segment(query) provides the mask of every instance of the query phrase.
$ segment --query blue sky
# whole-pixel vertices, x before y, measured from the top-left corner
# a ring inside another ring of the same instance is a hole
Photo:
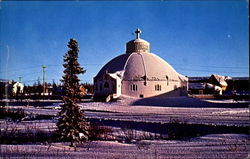
[[[71,37],[77,39],[80,47],[79,58],[79,62],[87,71],[85,74],[80,76],[82,82],[92,82],[93,78],[104,64],[113,58],[125,52],[125,44],[136,37],[133,33],[136,28],[140,28],[142,31],[141,37],[151,43],[151,51],[165,60],[175,68],[177,72],[187,76],[209,76],[213,73],[230,76],[248,76],[249,72],[249,54],[248,1],[244,0],[220,1],[172,1],[134,1],[136,2],[122,1],[117,2],[111,1],[76,1],[53,2],[47,1],[33,1],[27,2],[9,1],[0,3],[0,79],[9,79],[18,81],[18,77],[22,77],[22,81],[26,84],[32,84],[42,77],[42,65],[46,65],[46,81],[51,82],[54,80],[58,82],[62,75],[62,70],[63,56],[67,51],[67,43]]]

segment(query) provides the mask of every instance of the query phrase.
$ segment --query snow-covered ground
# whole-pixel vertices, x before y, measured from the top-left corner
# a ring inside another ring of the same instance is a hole
[[[145,121],[166,123],[170,122],[173,118],[185,123],[196,124],[222,125],[232,125],[245,126],[249,126],[250,123],[249,118],[249,108],[206,108],[202,107],[200,108],[194,107],[196,108],[184,107],[167,107],[145,106],[135,106],[121,105],[117,105],[113,103],[82,103],[81,106],[84,110],[89,110],[85,113],[87,117],[96,118],[115,119],[128,120],[132,119],[136,121]]]
[[[249,135],[237,134],[211,134],[204,136],[198,137],[187,140],[135,140],[128,144],[114,141],[93,141],[80,146],[77,151],[67,146],[69,143],[35,144],[11,145],[0,145],[0,158],[107,158],[111,159],[116,158],[139,158],[137,159],[146,158],[173,158],[180,159],[178,158],[190,159],[188,158],[218,159],[222,158],[229,159],[240,159],[249,157]],[[212,103],[213,107],[198,106],[193,104],[196,100],[188,98],[169,98],[170,105],[164,107],[144,105],[135,105],[131,104],[134,99],[121,100],[109,103],[97,103],[93,102],[87,103],[79,103],[81,109],[85,110],[85,117],[93,119],[148,122],[155,123],[168,123],[177,120],[184,123],[193,124],[222,125],[230,125],[247,127],[250,123],[249,116],[249,108],[245,107],[224,107],[228,104],[247,103],[246,101],[238,102],[231,100],[207,100],[206,103]],[[57,103],[52,105],[40,107],[33,107],[32,105],[28,107],[14,106],[10,106],[6,108],[22,108],[25,112],[29,114],[29,118],[35,117],[38,115],[46,115],[51,117],[47,119],[32,120],[28,119],[18,122],[14,122],[5,120],[0,120],[0,126],[1,130],[11,130],[13,127],[19,130],[32,129],[36,129],[48,131],[52,131],[56,129],[56,116],[58,112],[59,104]],[[113,128],[113,135],[119,138],[123,130],[117,128]],[[137,132],[140,134],[146,133],[144,132]],[[180,104],[180,107],[176,106]]]
[[[187,141],[183,141],[179,140],[175,141],[157,140],[144,140],[137,142],[129,144],[124,143],[120,143],[113,141],[97,141],[89,142],[83,145],[79,146],[76,151],[72,148],[68,146],[67,147],[68,143],[52,143],[51,145],[47,144],[46,145],[42,144],[10,145],[0,145],[0,157],[5,158],[67,158],[106,159],[156,159],[154,158],[161,159],[246,159],[249,155],[249,136],[245,135],[231,134],[213,134],[201,137],[193,138]]]
[[[176,119],[181,122],[192,124],[222,125],[250,126],[249,113],[249,107],[241,108],[227,108],[225,107],[221,108],[220,105],[221,104],[218,100],[210,101],[212,103],[216,103],[217,107],[210,108],[204,107],[190,107],[190,106],[194,100],[190,98],[186,99],[187,98],[179,97],[182,99],[193,101],[188,104],[187,102],[187,107],[171,107],[147,106],[143,106],[125,105],[125,103],[130,101],[133,99],[121,100],[116,102],[106,103],[97,102],[83,103],[79,104],[80,108],[85,110],[85,116],[88,118],[106,119],[123,120],[127,121],[129,120],[146,122],[145,121],[151,122],[166,123],[172,122],[170,120]],[[38,114],[56,116],[57,112],[58,114],[59,102],[50,106],[36,107],[25,107],[17,106],[15,107],[11,106],[8,108],[21,108],[23,109],[32,116],[34,116]],[[179,98],[171,98],[172,102],[175,100],[178,104]],[[230,103],[234,101],[230,100],[223,100],[222,103],[228,102]]]
[[[146,121],[150,122],[167,123],[171,122],[172,119],[176,119],[181,122],[192,124],[220,125],[227,125],[246,126],[250,126],[249,113],[249,108],[203,108],[177,107],[169,107],[147,106],[135,106],[121,105],[117,105],[113,103],[96,103],[81,103],[80,108],[85,110],[85,116],[88,118],[105,119],[111,120],[109,119],[128,121],[140,121],[144,122]],[[35,116],[39,114],[46,115],[56,116],[58,112],[58,106],[38,107],[31,107],[21,107],[31,116]],[[20,108],[20,106],[10,107],[13,108]]]

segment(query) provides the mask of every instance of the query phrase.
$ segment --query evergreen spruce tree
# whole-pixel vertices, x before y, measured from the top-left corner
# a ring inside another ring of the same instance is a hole
[[[63,97],[63,103],[61,106],[61,110],[59,113],[59,117],[60,117],[57,124],[58,130],[57,130],[62,140],[67,141],[68,141],[72,144],[69,146],[74,146],[75,148],[75,144],[81,142],[85,142],[88,138],[88,133],[89,125],[87,121],[85,120],[84,116],[84,112],[80,110],[77,104],[79,100],[79,81],[78,75],[86,72],[87,71],[83,69],[78,62],[78,51],[79,53],[78,43],[75,39],[71,39],[68,43],[69,50],[68,51],[64,56],[64,65],[63,63],[64,70],[64,74],[62,78],[63,87],[65,91],[65,93]]]

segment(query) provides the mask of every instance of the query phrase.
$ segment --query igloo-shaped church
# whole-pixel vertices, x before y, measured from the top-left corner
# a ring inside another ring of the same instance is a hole
[[[117,98],[121,96],[121,95],[140,98],[143,98],[159,96],[187,96],[187,88],[188,78],[178,73],[164,60],[158,56],[150,52],[150,44],[146,41],[140,38],[141,31],[142,30],[138,29],[135,31],[136,35],[136,39],[129,41],[126,45],[126,52],[114,58],[106,64],[105,64],[94,78],[94,98],[96,99]]]

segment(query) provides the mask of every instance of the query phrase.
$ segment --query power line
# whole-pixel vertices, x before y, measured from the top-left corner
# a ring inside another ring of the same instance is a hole
[[[248,76],[247,74],[249,73],[245,72],[229,72],[215,71],[209,71],[195,70],[185,70],[187,71],[183,70],[181,71],[188,72],[198,72],[209,73],[213,73],[217,74],[215,73],[226,74],[246,74]]]
[[[220,72],[221,73],[232,73],[237,74],[237,73],[241,74],[239,73],[243,74],[242,73],[246,74],[249,72],[237,71],[225,71],[213,70],[209,70],[195,69],[181,68],[177,67],[174,69],[181,71],[197,72],[212,73]],[[26,73],[18,74],[18,75],[23,77],[29,75],[34,74],[32,75],[37,74],[35,75],[42,73],[40,72],[28,72],[30,73]],[[62,73],[63,72],[53,72],[53,74],[56,74],[61,75]],[[54,69],[52,70],[48,70],[48,72],[50,72],[54,70],[55,71],[57,70]],[[11,73],[8,75],[17,74],[15,73]]]
[[[4,71],[0,71],[0,73],[7,73],[11,72],[12,73],[21,71],[26,70],[39,68],[41,67],[36,65],[34,66],[26,67],[22,68],[10,69]],[[85,65],[104,65],[104,64],[90,63],[86,64],[82,64],[83,68],[84,66]],[[63,66],[61,65],[48,65],[46,66],[52,67]]]
[[[187,65],[181,64],[170,64],[172,65],[187,66],[195,66],[199,67],[212,68],[226,68],[241,69],[249,69],[249,67],[237,66],[239,67],[231,66],[212,66],[206,65],[208,66],[200,65],[194,65],[190,64],[192,65],[188,64]]]
[[[249,69],[249,67],[237,66],[222,66],[206,65],[207,66],[203,65],[197,65],[187,64],[189,65],[179,64],[174,63],[170,65],[177,66],[186,66],[184,67],[189,66],[199,67],[210,68],[223,68],[238,69]],[[32,69],[37,69],[35,68],[41,67],[36,65],[34,66],[33,66],[21,68],[3,71],[0,71],[0,73],[1,73],[12,72],[10,73],[21,71]],[[105,65],[102,63],[83,63],[82,65],[84,68],[84,65],[96,66],[99,65]],[[52,67],[62,66],[63,65],[46,65]]]
[[[0,73],[13,72],[19,72],[20,71],[32,69],[33,69],[41,67],[36,65],[34,66],[33,66],[21,68],[9,69],[4,71],[0,71]]]
[[[234,74],[239,73],[248,73],[246,72],[242,72],[236,71],[238,72],[230,71],[217,71],[213,70],[209,71],[211,70],[206,70],[192,69],[181,68],[177,68],[175,69],[180,69],[182,72],[183,70],[186,71],[197,72],[212,73],[220,72],[221,73],[236,73]]]
[[[37,74],[42,72],[30,72],[28,73],[21,74],[19,73],[18,75],[21,76],[33,74]],[[16,75],[18,74],[16,73],[10,73],[7,75],[12,75],[12,74]]]

